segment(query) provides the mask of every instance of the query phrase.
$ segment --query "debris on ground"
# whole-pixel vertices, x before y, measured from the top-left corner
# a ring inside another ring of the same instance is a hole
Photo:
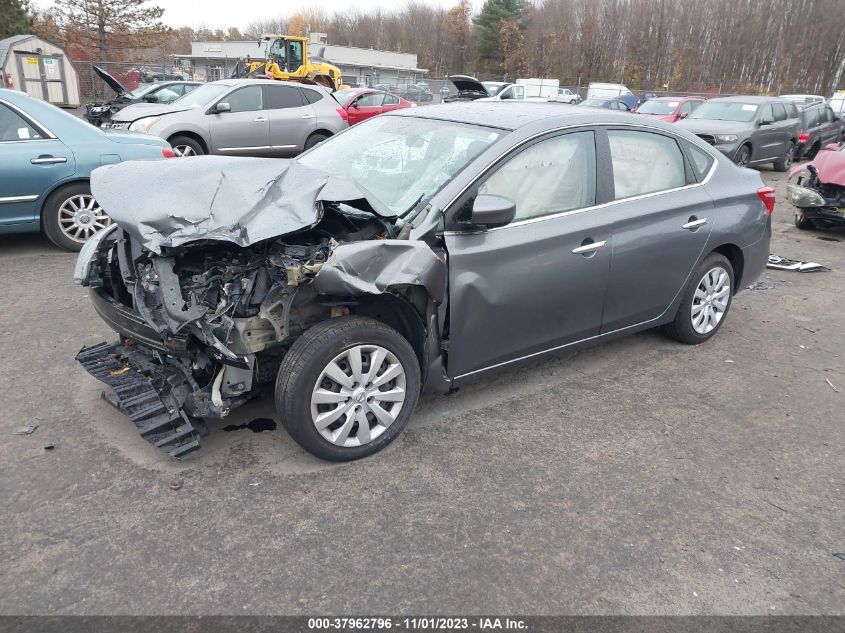
[[[839,393],[839,389],[832,383],[830,379],[825,379],[825,381],[831,389],[833,389],[834,392]]]
[[[182,480],[174,479],[169,484],[170,489],[175,491],[181,489],[183,482]]]
[[[747,287],[751,291],[767,290],[774,289],[775,285],[768,281],[759,280],[752,284]]]
[[[837,552],[833,553],[833,557],[834,556],[841,559],[841,560],[845,560],[845,552]]]
[[[50,443],[43,446],[44,450],[50,451],[54,450],[54,449],[56,445],[54,443]]]
[[[31,435],[38,427],[38,425],[28,425],[17,428],[13,431],[13,435]]]
[[[767,263],[767,267],[773,269],[789,271],[794,271],[807,273],[812,272],[821,272],[828,271],[829,269],[815,262],[805,262],[786,258],[770,254]]]

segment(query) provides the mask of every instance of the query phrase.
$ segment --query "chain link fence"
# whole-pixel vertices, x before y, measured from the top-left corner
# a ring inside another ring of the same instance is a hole
[[[71,60],[76,70],[80,85],[81,99],[85,102],[93,102],[113,99],[115,92],[96,72],[95,66],[106,72],[129,91],[133,91],[146,84],[164,80],[205,80],[205,77],[195,79],[193,68],[175,66],[172,59],[154,62],[116,61],[97,62],[86,60]]]

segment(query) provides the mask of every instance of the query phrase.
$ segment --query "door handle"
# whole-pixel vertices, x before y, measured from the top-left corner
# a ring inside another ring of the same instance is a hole
[[[691,230],[697,229],[699,227],[707,223],[707,218],[703,218],[699,219],[692,219],[683,225],[682,224],[682,229]]]
[[[266,121],[266,118],[261,116],[254,118],[254,122],[262,122]]]
[[[600,249],[606,245],[606,241],[601,241],[597,242],[593,242],[583,245],[572,250],[572,254],[585,254],[592,253]]]
[[[66,163],[68,158],[64,157],[59,157],[44,155],[31,159],[30,163],[35,165],[42,164],[51,164]]]
[[[302,115],[303,120],[304,119],[311,119],[315,118],[315,115],[313,114],[306,114]]]

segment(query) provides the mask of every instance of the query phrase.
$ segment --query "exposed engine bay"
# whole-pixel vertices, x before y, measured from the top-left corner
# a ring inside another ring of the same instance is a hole
[[[845,225],[845,151],[840,147],[830,145],[821,150],[810,164],[798,165],[791,170],[787,187],[787,199],[797,208],[795,223],[798,228],[827,228]]]
[[[96,311],[120,336],[120,342],[84,348],[77,358],[92,375],[112,386],[119,401],[114,403],[132,418],[144,438],[178,458],[198,448],[206,418],[223,418],[235,407],[260,394],[262,386],[273,382],[279,365],[291,343],[311,325],[358,310],[364,300],[386,293],[418,314],[421,328],[435,305],[443,301],[446,281],[445,262],[426,242],[409,240],[410,218],[384,217],[360,193],[352,192],[352,202],[310,199],[311,224],[291,233],[251,242],[242,226],[206,224],[206,232],[196,230],[196,239],[182,239],[174,246],[173,235],[184,232],[184,219],[192,210],[167,224],[147,217],[146,226],[155,226],[155,241],[140,222],[115,217],[117,224],[90,240],[80,254],[76,272],[77,282],[89,287]],[[248,219],[255,224],[258,213]]]

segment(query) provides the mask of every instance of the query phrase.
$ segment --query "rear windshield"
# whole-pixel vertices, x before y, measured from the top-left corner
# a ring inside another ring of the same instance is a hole
[[[360,92],[357,90],[341,90],[333,92],[333,95],[338,102],[343,106],[349,105],[349,102]]]
[[[725,121],[748,122],[754,120],[759,106],[756,104],[749,104],[740,102],[710,101],[705,103],[695,110],[688,118],[693,119],[721,120]]]

